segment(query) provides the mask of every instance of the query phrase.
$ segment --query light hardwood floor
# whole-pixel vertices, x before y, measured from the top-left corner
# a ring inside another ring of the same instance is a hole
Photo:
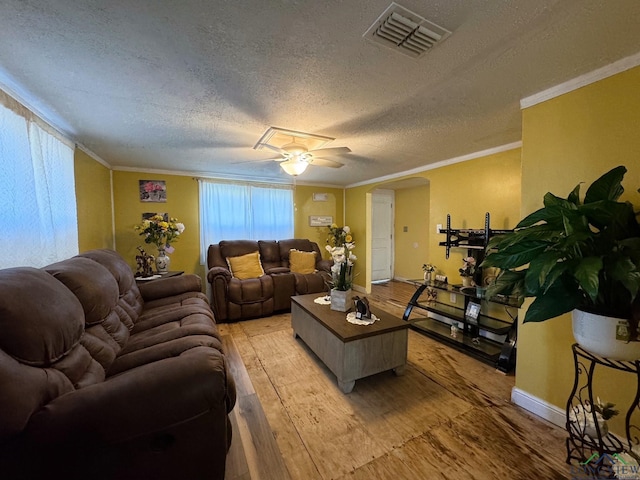
[[[500,374],[493,368],[411,330],[409,336],[408,363],[404,377],[386,372],[357,381],[353,391],[346,395],[339,390],[334,376],[300,339],[293,339],[288,313],[262,319],[219,325],[238,389],[238,400],[232,415],[234,437],[227,464],[227,479],[272,479],[276,480],[347,479],[571,479],[571,469],[565,462],[565,431],[511,404],[509,400],[515,377]],[[414,289],[408,284],[392,282],[374,287],[369,302],[400,317]]]

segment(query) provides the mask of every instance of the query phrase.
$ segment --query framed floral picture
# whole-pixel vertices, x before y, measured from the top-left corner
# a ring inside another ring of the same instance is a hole
[[[139,180],[139,193],[141,202],[147,202],[166,203],[166,182],[161,180]]]

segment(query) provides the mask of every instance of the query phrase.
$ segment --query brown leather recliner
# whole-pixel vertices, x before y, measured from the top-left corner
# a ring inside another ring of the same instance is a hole
[[[0,471],[5,479],[63,478],[126,479],[224,478],[226,454],[230,444],[231,432],[228,414],[235,402],[235,385],[228,369],[216,325],[198,276],[192,275],[162,279],[137,287],[131,269],[117,253],[109,250],[96,250],[39,269],[27,267],[0,270],[0,454]]]
[[[327,282],[330,277],[331,260],[323,260],[318,244],[306,239],[289,239],[277,241],[259,241],[243,240],[223,241],[209,246],[207,258],[208,271],[207,279],[211,286],[211,304],[218,322],[233,321],[268,316],[276,312],[290,310],[291,296],[300,294],[319,293],[327,291]],[[238,279],[232,275],[227,259],[252,253],[259,252],[260,260],[264,274],[256,278]],[[289,256],[292,249],[308,252],[315,252],[316,262],[314,273],[297,273],[290,270]]]

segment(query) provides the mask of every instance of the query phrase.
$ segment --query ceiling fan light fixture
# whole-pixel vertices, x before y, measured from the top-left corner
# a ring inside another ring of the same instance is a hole
[[[309,164],[309,163],[305,161],[301,161],[293,159],[290,159],[280,163],[280,165],[285,172],[289,175],[293,176],[297,176],[301,174],[305,171]]]
[[[306,146],[296,142],[295,139],[291,143],[284,145],[280,148],[290,154],[294,156],[298,156],[308,152],[308,148]]]

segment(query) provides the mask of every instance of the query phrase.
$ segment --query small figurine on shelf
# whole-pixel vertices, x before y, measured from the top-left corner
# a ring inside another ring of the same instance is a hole
[[[138,246],[137,248],[141,255],[136,255],[136,263],[137,269],[136,276],[145,278],[153,275],[153,267],[155,259],[153,255],[148,255],[142,247]]]

